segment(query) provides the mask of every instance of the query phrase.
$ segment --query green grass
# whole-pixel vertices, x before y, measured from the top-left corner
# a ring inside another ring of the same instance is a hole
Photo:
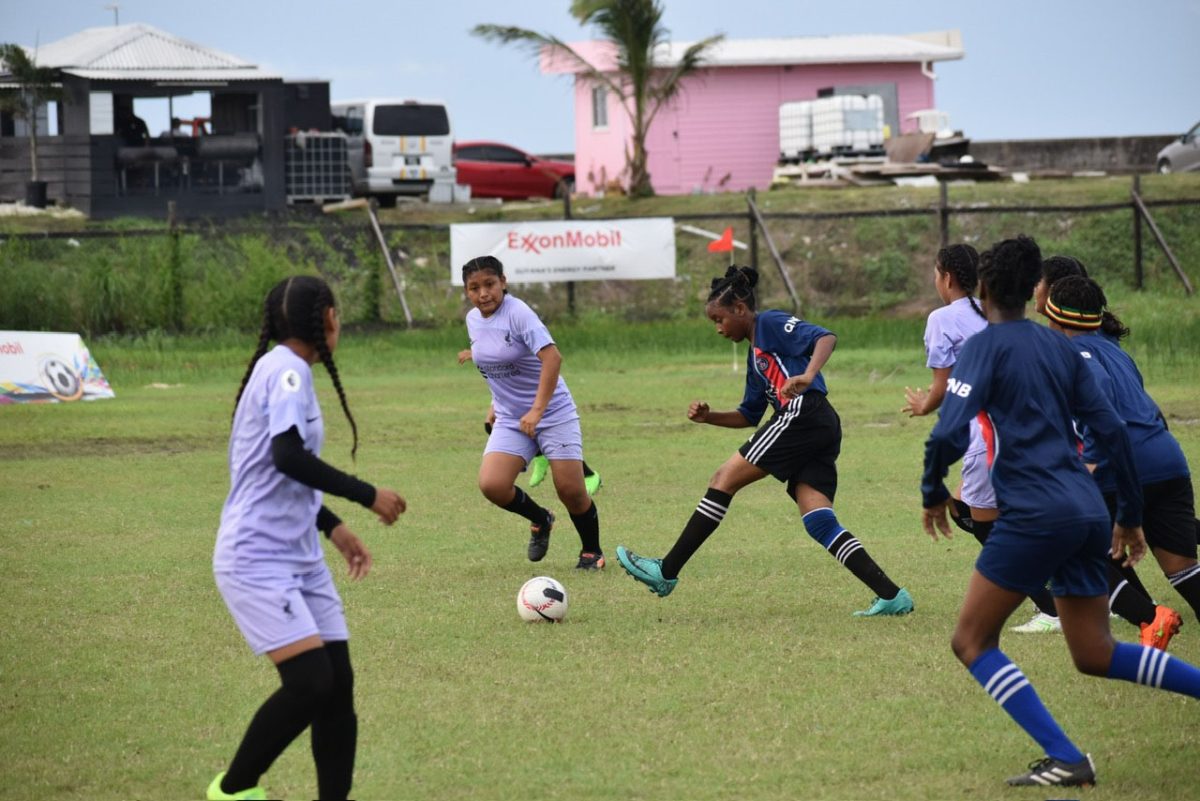
[[[574,575],[575,534],[560,526],[545,563],[526,563],[524,522],[490,506],[475,489],[487,392],[476,371],[454,364],[462,330],[348,334],[337,357],[362,437],[357,473],[404,493],[411,508],[394,529],[381,529],[366,511],[331,501],[372,547],[377,567],[367,580],[351,585],[331,552],[351,627],[361,733],[355,791],[357,798],[792,799],[1045,798],[1001,786],[1038,752],[955,661],[947,643],[978,546],[966,535],[934,545],[920,532],[918,484],[923,439],[931,422],[898,415],[905,386],[926,383],[918,323],[827,320],[843,337],[826,374],[845,428],[838,513],[889,573],[913,592],[918,612],[896,620],[854,620],[870,594],[807,538],[794,508],[771,480],[740,493],[723,525],[692,562],[670,599],[656,599],[612,565],[604,575]],[[109,402],[2,408],[0,489],[9,549],[0,569],[7,619],[0,657],[0,742],[4,743],[2,799],[196,797],[230,758],[250,716],[278,681],[267,661],[250,656],[211,582],[211,549],[228,480],[225,453],[231,404],[253,339],[110,339],[90,343],[118,396]],[[652,554],[669,548],[715,468],[739,445],[744,433],[690,424],[682,412],[693,398],[731,409],[740,400],[742,373],[731,369],[731,349],[701,321],[637,327],[594,322],[555,329],[566,355],[565,374],[582,410],[588,460],[605,476],[597,501],[609,555],[619,542]],[[1061,637],[1011,637],[1004,642],[1068,732],[1097,758],[1102,782],[1089,799],[1179,799],[1194,793],[1195,701],[1074,674]],[[1200,399],[1195,395],[1194,368],[1181,356],[1144,363],[1148,387],[1162,405],[1193,464],[1200,463]],[[567,624],[552,627],[520,623],[513,599],[523,580],[542,572],[564,581],[572,599]],[[263,779],[272,795],[311,798],[315,784],[305,735]],[[328,430],[325,458],[348,468],[349,434],[326,376],[317,370]],[[1200,663],[1200,626],[1186,609],[1187,624],[1171,652]],[[1131,296],[1125,316],[1139,338],[1154,303]],[[1149,564],[1141,574],[1160,599],[1179,600]],[[561,512],[548,486],[533,495]]]

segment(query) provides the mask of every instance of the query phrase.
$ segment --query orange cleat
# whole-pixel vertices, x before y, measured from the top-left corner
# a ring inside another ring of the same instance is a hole
[[[1141,625],[1140,641],[1142,645],[1166,651],[1171,638],[1177,633],[1182,625],[1182,618],[1175,610],[1163,605],[1157,605],[1154,620],[1150,623]]]

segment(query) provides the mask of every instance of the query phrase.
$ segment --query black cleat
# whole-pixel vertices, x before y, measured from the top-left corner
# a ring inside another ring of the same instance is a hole
[[[575,569],[580,570],[599,571],[604,569],[606,564],[604,556],[602,552],[581,552]]]
[[[549,540],[553,527],[555,519],[552,512],[547,511],[547,518],[545,523],[540,526],[531,525],[530,530],[531,534],[527,550],[528,561],[535,562],[542,561],[548,550]]]
[[[1085,755],[1085,759],[1076,763],[1068,763],[1049,757],[1037,760],[1030,764],[1030,769],[1027,773],[1007,779],[1007,784],[1011,786],[1094,786],[1096,782],[1095,768],[1090,755]]]

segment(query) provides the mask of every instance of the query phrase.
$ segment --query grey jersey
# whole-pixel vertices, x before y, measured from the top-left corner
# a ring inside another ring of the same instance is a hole
[[[323,420],[314,390],[311,366],[286,346],[278,345],[256,363],[235,413],[229,448],[231,488],[223,509],[213,560],[214,572],[286,571],[297,574],[312,571],[324,560],[315,519],[322,502],[322,493],[282,474],[275,468],[271,453],[271,439],[295,426],[307,450],[319,456],[324,437]]]

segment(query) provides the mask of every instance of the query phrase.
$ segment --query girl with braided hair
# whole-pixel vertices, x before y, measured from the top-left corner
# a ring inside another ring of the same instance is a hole
[[[213,560],[216,584],[239,629],[256,655],[266,654],[278,670],[282,686],[257,710],[230,765],[208,786],[207,799],[267,799],[258,781],[275,760],[302,731],[310,726],[320,799],[347,799],[351,789],[357,738],[348,635],[342,604],[325,561],[317,531],[322,531],[346,560],[351,580],[364,579],[372,565],[371,554],[361,540],[321,502],[323,493],[344,497],[372,510],[385,525],[392,525],[407,505],[394,490],[374,487],[323,462],[319,455],[324,436],[323,419],[314,389],[311,365],[321,360],[330,375],[354,437],[352,459],[357,449],[357,427],[348,407],[333,355],[339,341],[340,325],[332,291],[322,279],[298,275],[278,283],[267,295],[259,342],[237,393],[229,449],[231,488],[223,509]]]
[[[948,379],[960,351],[969,338],[987,326],[987,320],[973,294],[978,284],[979,255],[971,245],[957,244],[939,250],[935,262],[935,288],[945,305],[929,314],[924,336],[928,367],[934,372],[929,390],[905,388],[906,404],[901,410],[913,417],[928,415],[939,409],[945,398]],[[986,415],[981,414],[970,423],[970,442],[962,460],[962,480],[958,491],[948,507],[951,518],[959,528],[969,533],[982,545],[990,532],[998,515],[996,500],[989,476],[994,440]],[[1031,597],[1038,610],[1031,620],[1012,630],[1023,633],[1057,632],[1061,628],[1052,596],[1045,587]]]
[[[722,521],[736,492],[769,475],[784,483],[788,495],[799,508],[806,531],[859,580],[872,589],[876,597],[868,609],[853,613],[857,616],[902,615],[914,610],[909,592],[895,584],[875,562],[858,539],[839,524],[832,507],[837,487],[836,461],[841,449],[841,420],[828,401],[825,381],[820,372],[835,348],[836,336],[830,331],[782,311],[757,309],[754,289],[759,276],[754,268],[731,266],[723,277],[713,279],[705,311],[720,335],[735,342],[750,339],[744,399],[735,411],[713,411],[706,402],[692,402],[686,414],[691,421],[729,428],[745,428],[757,425],[770,405],[775,415],[720,467],[670,552],[662,559],[643,557],[618,545],[617,556],[625,571],[661,597],[669,595],[677,584],[680,570]]]
[[[1103,394],[1125,422],[1131,440],[1145,505],[1143,526],[1147,542],[1169,582],[1200,616],[1200,566],[1197,562],[1196,524],[1193,489],[1187,460],[1176,439],[1169,432],[1157,405],[1144,389],[1143,379],[1132,358],[1118,346],[1116,339],[1103,333],[1107,300],[1100,286],[1088,277],[1072,276],[1054,282],[1045,309],[1051,328],[1065,333],[1092,371]],[[1131,586],[1126,575],[1112,566],[1109,572],[1110,608],[1140,628],[1140,643],[1164,650],[1183,622],[1179,614],[1170,607],[1154,603],[1145,592]],[[1094,431],[1082,425],[1083,459],[1088,464],[1112,515],[1115,511],[1115,480],[1112,467],[1104,457]],[[1120,326],[1120,321],[1109,312],[1108,318]]]
[[[994,700],[1046,753],[1007,782],[1012,786],[1093,785],[1097,777],[1093,761],[1072,742],[1047,710],[1027,678],[998,646],[1006,622],[1027,596],[1051,581],[1066,642],[1079,672],[1200,697],[1200,670],[1155,648],[1115,641],[1109,629],[1107,555],[1118,556],[1131,565],[1146,553],[1142,528],[1143,499],[1127,427],[1099,389],[1093,371],[1065,336],[1025,318],[1025,308],[1042,273],[1040,250],[1032,239],[1023,236],[996,244],[980,258],[981,300],[990,324],[966,342],[950,377],[946,398],[926,446],[922,493],[924,530],[932,537],[951,533],[946,511],[950,494],[943,483],[949,468],[967,449],[970,423],[982,409],[989,415],[999,443],[991,475],[1001,513],[976,562],[950,644],[956,656]],[[1117,510],[1112,523],[1100,492],[1078,455],[1075,421],[1092,429],[1114,476]]]
[[[470,358],[487,383],[492,399],[485,424],[488,435],[478,478],[479,491],[493,504],[530,521],[530,537],[526,550],[528,561],[537,562],[546,556],[555,520],[554,513],[538,504],[514,482],[539,452],[548,460],[554,486],[580,538],[581,549],[575,568],[584,571],[601,571],[606,565],[601,547],[598,512],[585,479],[581,426],[576,404],[561,374],[562,356],[545,324],[525,302],[508,295],[502,261],[491,255],[473,258],[461,268],[465,295],[474,308],[465,316],[471,352],[460,355],[460,364]]]

